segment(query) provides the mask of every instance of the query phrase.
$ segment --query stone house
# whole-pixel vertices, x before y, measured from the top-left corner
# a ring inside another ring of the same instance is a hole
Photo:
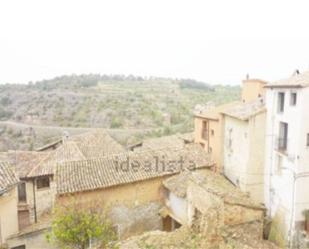
[[[123,238],[150,230],[159,229],[162,227],[162,219],[159,214],[160,207],[162,203],[161,193],[162,181],[168,177],[176,174],[186,169],[197,170],[214,167],[208,155],[198,144],[189,144],[180,148],[164,148],[164,149],[135,152],[130,152],[113,155],[109,157],[63,163],[58,165],[56,174],[57,184],[57,203],[61,205],[72,201],[72,197],[76,199],[79,203],[96,201],[111,214],[112,221],[118,232],[119,237]],[[129,214],[134,216],[127,219]],[[149,224],[150,219],[152,223]]]
[[[5,162],[0,162],[0,247],[6,244],[8,237],[17,232],[18,232],[17,206],[17,189],[18,179],[9,163]]]
[[[18,151],[11,151],[6,153],[6,157],[11,163],[17,174],[20,181],[18,188],[18,216],[19,232],[10,238],[9,245],[13,247],[19,244],[28,248],[32,248],[39,241],[44,241],[41,229],[37,230],[40,226],[41,222],[50,219],[50,215],[55,203],[57,189],[55,177],[55,173],[57,164],[71,161],[84,160],[94,158],[103,157],[112,153],[117,153],[125,151],[121,145],[114,140],[105,132],[99,129],[91,132],[73,136],[64,140],[53,150],[48,147],[48,150],[38,152]],[[29,240],[25,239],[29,236]],[[28,242],[25,244],[21,243]]]
[[[308,171],[309,160],[309,71],[301,73],[297,71],[292,76],[286,79],[271,83],[266,87],[267,119],[266,164],[265,185],[265,201],[270,217],[274,219],[271,236],[281,244],[287,244],[292,245],[295,232],[307,229],[305,223],[309,216],[304,214],[309,211],[309,197],[307,191],[309,184],[309,169]]]
[[[246,103],[251,102],[264,96],[265,92],[264,86],[266,85],[266,82],[258,79],[251,79],[247,78],[246,80],[243,80],[243,85],[242,89],[241,100],[234,102],[215,107],[213,106],[206,106],[194,111],[194,141],[204,147],[207,152],[211,154],[216,164],[216,171],[223,173],[224,158],[223,157],[224,131],[224,126],[223,117],[222,113],[227,109],[239,104],[240,103]]]
[[[149,232],[137,237],[133,237],[118,244],[121,249],[129,249],[146,248],[145,246],[156,248],[203,248],[208,249],[212,248],[225,249],[230,249],[234,248],[243,249],[254,249],[258,248],[269,249],[279,249],[275,245],[263,239],[263,225],[265,210],[263,206],[257,204],[222,176],[214,173],[209,170],[202,170],[191,172],[187,171],[175,176],[173,176],[163,181],[164,188],[162,189],[164,198],[165,208],[162,212],[174,222],[178,226],[170,225],[168,232],[157,231]]]
[[[256,201],[262,203],[264,202],[264,178],[265,156],[266,126],[266,109],[264,99],[260,98],[252,102],[241,102],[229,108],[227,108],[222,112],[224,127],[223,156],[223,171],[225,176],[234,184],[239,187],[242,191],[250,193],[250,196]]]
[[[184,172],[179,175],[168,178],[163,183],[164,188],[165,204],[169,216],[181,225],[185,225],[190,227],[195,226],[205,229],[208,227],[197,223],[204,222],[202,216],[207,215],[212,216],[211,212],[220,213],[220,219],[215,222],[212,227],[210,223],[207,226],[216,230],[220,230],[222,226],[226,225],[231,226],[258,221],[260,226],[261,238],[262,234],[263,220],[265,209],[262,205],[258,204],[254,201],[246,194],[232,184],[223,176],[207,170],[195,172]],[[205,231],[205,233],[211,233],[211,231]]]

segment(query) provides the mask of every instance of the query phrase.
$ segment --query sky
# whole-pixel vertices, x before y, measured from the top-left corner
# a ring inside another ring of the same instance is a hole
[[[113,0],[106,1],[86,0],[82,1],[76,0],[19,0],[2,0],[0,4],[0,83],[25,83],[54,77],[65,74],[99,73],[104,74],[131,74],[143,76],[154,76],[180,78],[191,78],[213,84],[239,84],[248,73],[252,78],[259,78],[272,81],[290,76],[296,68],[302,71],[309,69],[309,0],[218,0],[214,1],[182,0]]]

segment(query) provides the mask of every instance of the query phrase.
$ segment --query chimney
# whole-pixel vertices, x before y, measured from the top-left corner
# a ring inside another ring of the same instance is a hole
[[[68,140],[69,138],[69,132],[65,131],[64,130],[62,138],[62,142],[64,142]]]
[[[293,76],[296,76],[300,74],[300,71],[297,69],[296,69],[293,74]]]

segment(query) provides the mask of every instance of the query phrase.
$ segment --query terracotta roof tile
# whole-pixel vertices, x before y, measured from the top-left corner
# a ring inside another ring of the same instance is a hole
[[[263,208],[262,206],[252,201],[248,194],[243,192],[232,184],[223,176],[214,172],[210,171],[196,172],[184,172],[178,175],[169,178],[163,181],[163,185],[173,193],[178,196],[182,198],[186,198],[187,189],[190,183],[195,183],[202,187],[207,191],[211,193],[221,197],[224,201],[231,204],[235,204],[244,205],[256,208]]]
[[[78,135],[74,136],[71,138],[69,138],[69,141],[75,142],[77,146],[85,158],[89,159],[107,156],[112,154],[116,154],[124,152],[125,150],[122,146],[111,137],[107,132],[102,129],[96,129],[93,131],[88,132]]]
[[[50,154],[46,152],[25,151],[10,151],[6,153],[6,160],[12,164],[10,165],[14,165],[15,171],[19,178],[26,178],[30,171],[44,159]]]
[[[47,175],[53,175],[56,169],[56,165],[60,163],[72,161],[77,161],[96,158],[104,157],[108,155],[121,153],[126,150],[103,130],[101,129],[95,129],[95,130],[71,137],[63,141],[61,146],[53,151],[48,152],[44,159],[32,167],[32,168],[27,175],[27,177],[35,177]],[[41,151],[36,153],[42,153]]]
[[[159,150],[136,152],[132,152],[124,153],[108,157],[89,160],[85,160],[58,164],[57,168],[56,179],[59,194],[92,190],[100,188],[105,188],[117,185],[126,184],[172,174],[178,173],[194,164],[196,168],[210,167],[214,165],[209,156],[200,145],[195,144],[191,144],[181,148],[167,148]],[[182,167],[179,160],[184,159]],[[162,161],[166,162],[163,165]]]
[[[276,87],[309,87],[309,71],[305,71],[305,72],[297,74],[298,73],[295,73],[290,77],[286,79],[281,80],[271,83],[266,86],[267,88]]]
[[[184,134],[178,134],[166,136],[159,137],[157,138],[153,138],[147,139],[142,142],[140,147],[138,147],[137,151],[144,151],[155,150],[172,147],[175,148],[175,147],[180,148],[184,147],[186,143],[190,143],[194,142],[193,133],[186,133]]]
[[[12,186],[18,183],[18,179],[17,176],[16,176],[12,166],[7,162],[0,162],[0,194],[4,192],[10,188]]]
[[[195,111],[194,114],[197,117],[199,117],[214,120],[219,120],[220,116],[220,114],[228,108],[230,108],[234,106],[235,105],[239,104],[241,102],[236,101],[234,102],[232,102],[214,107],[206,108],[205,110]]]
[[[233,106],[222,111],[223,114],[243,120],[245,121],[254,116],[261,113],[266,111],[264,100],[262,98],[255,101],[248,103],[244,103],[240,102],[237,104],[233,105]]]

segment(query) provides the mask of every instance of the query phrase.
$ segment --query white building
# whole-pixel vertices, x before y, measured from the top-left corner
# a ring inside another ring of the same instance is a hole
[[[264,203],[264,195],[263,193],[264,185],[265,149],[266,112],[265,106],[263,98],[259,99],[248,103],[240,103],[228,108],[223,112],[224,132],[223,150],[224,157],[223,170],[224,174],[234,185],[239,187],[243,191],[249,193],[252,198],[259,203]]]
[[[274,237],[291,242],[296,230],[305,230],[305,217],[303,212],[309,209],[309,103],[309,71],[301,74],[297,72],[291,77],[287,79],[272,83],[267,86],[266,100],[267,110],[266,154],[265,189],[265,203],[270,215],[273,219],[273,226],[276,233]]]

